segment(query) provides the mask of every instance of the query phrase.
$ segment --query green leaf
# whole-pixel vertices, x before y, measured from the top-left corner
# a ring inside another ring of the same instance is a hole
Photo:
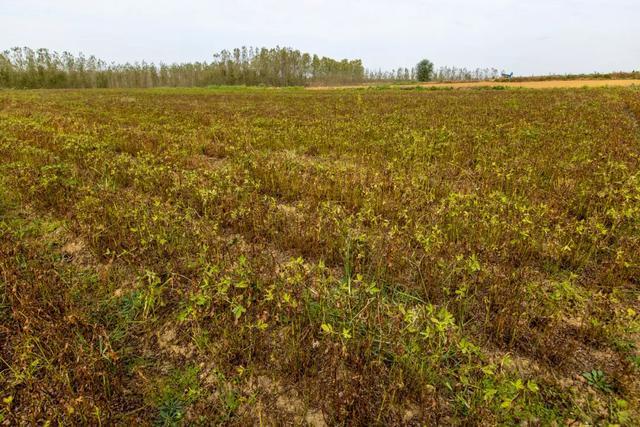
[[[242,315],[242,314],[246,312],[246,310],[243,306],[239,305],[235,305],[232,310],[233,313],[236,320],[238,320]]]
[[[508,399],[502,402],[500,406],[501,408],[506,409],[512,406],[512,400]]]
[[[331,324],[329,324],[323,323],[321,326],[322,331],[328,334],[334,333],[334,330]]]
[[[485,389],[484,395],[483,397],[486,402],[492,401],[495,395],[496,395],[497,391],[496,389],[491,388],[486,390]]]
[[[243,289],[248,287],[249,285],[248,281],[242,280],[241,281],[235,284],[234,286],[237,288]]]

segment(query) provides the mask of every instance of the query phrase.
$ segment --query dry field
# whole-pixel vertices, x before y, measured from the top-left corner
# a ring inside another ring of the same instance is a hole
[[[149,425],[524,425],[639,424],[640,386],[640,90],[636,88],[447,91],[377,90],[322,91],[237,89],[4,91],[0,92],[0,425],[30,424]]]
[[[438,89],[443,88],[465,89],[498,87],[511,88],[520,88],[541,89],[556,88],[617,87],[640,86],[640,80],[636,79],[586,79],[584,80],[558,80],[528,81],[516,82],[518,81],[496,82],[489,81],[469,82],[429,83],[423,83],[408,85],[392,85],[396,88],[413,88],[417,87]],[[335,86],[331,87],[323,86],[314,86],[307,88],[311,90],[338,89],[375,88],[375,85],[356,85],[352,86]]]

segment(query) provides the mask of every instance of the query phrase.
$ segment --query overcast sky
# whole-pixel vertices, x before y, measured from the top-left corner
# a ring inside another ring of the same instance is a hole
[[[243,46],[287,46],[336,58],[362,58],[366,67],[387,69],[412,65],[425,56],[439,66],[493,67],[513,72],[518,75],[625,70],[640,69],[640,0],[283,0],[0,0],[0,50],[15,46],[43,47],[95,55],[108,61],[122,62],[139,60],[173,62],[209,60],[214,51]]]

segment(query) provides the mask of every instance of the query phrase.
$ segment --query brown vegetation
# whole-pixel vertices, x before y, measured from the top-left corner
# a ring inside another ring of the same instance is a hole
[[[368,425],[637,423],[639,398],[640,156],[640,94],[637,88],[443,91],[357,90],[313,92],[300,90],[0,91],[0,394],[0,424],[253,424]]]

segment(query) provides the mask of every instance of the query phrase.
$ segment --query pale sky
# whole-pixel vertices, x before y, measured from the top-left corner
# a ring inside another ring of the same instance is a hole
[[[493,67],[513,72],[518,75],[640,70],[640,0],[384,0],[101,0],[0,0],[0,51],[15,46],[44,47],[55,50],[90,53],[109,62],[144,61],[182,62],[211,60],[212,52],[242,46],[286,46],[335,58],[361,58],[367,68],[388,70],[400,66],[412,66],[424,56],[439,66]]]

